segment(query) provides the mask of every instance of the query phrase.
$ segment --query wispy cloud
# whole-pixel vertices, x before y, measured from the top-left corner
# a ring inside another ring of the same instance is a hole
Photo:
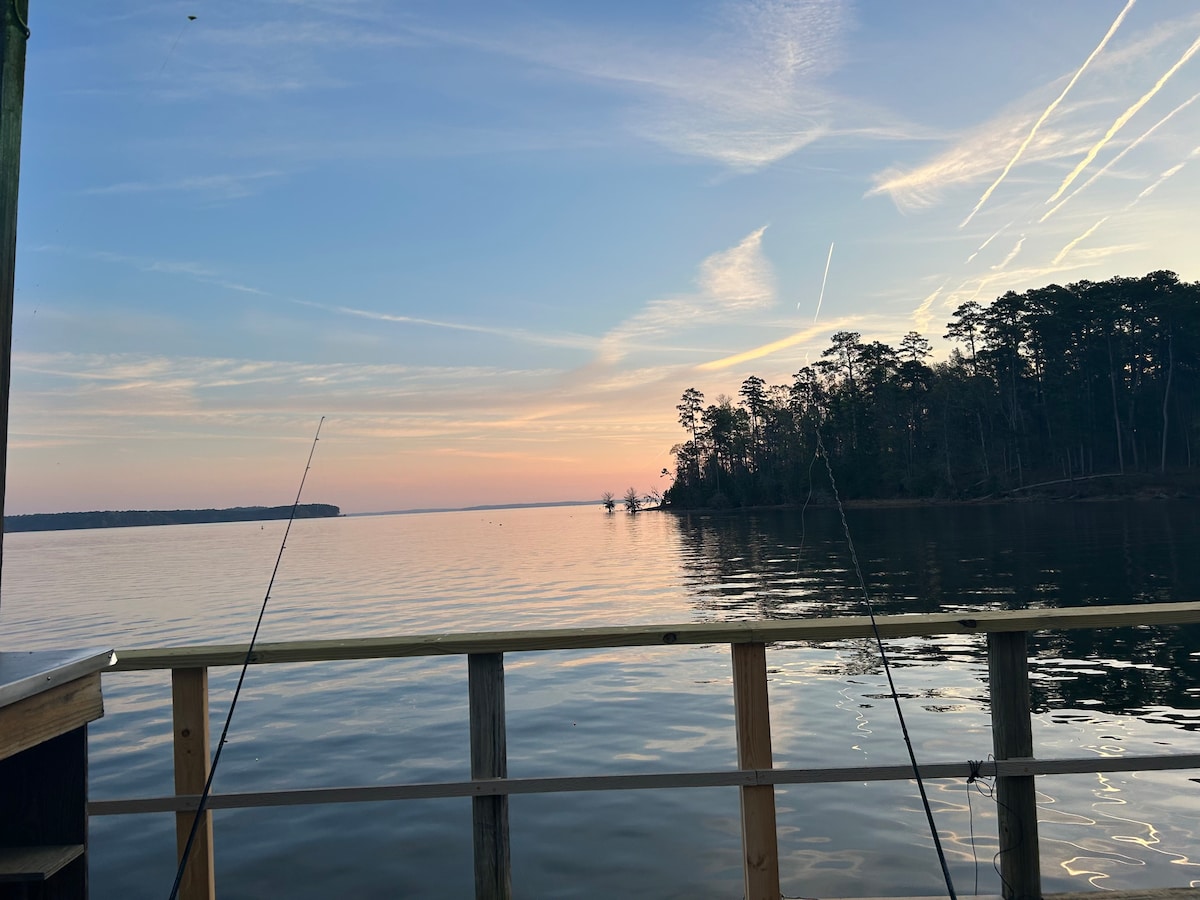
[[[1137,0],[1129,0],[1126,4],[1101,40],[1056,98],[1047,106],[995,180],[984,192],[974,207],[961,224],[960,228],[969,223],[1008,175],[1034,139],[1038,130],[1057,108],[1092,62],[1101,52],[1109,42]]]
[[[874,185],[866,192],[866,196],[889,195],[899,208],[909,210],[929,208],[940,202],[946,191],[958,185],[976,183],[1003,166],[1014,156],[1029,134],[1035,114],[1028,108],[1031,99],[1027,99],[969,132],[952,146],[922,165],[909,169],[891,167],[874,176]],[[1056,130],[1041,128],[1025,147],[1022,155],[1028,161],[1045,161],[1071,156],[1078,152],[1081,139]]]
[[[1059,199],[1074,181],[1095,158],[1100,151],[1146,103],[1150,101],[1182,66],[1200,49],[1200,38],[1197,38],[1174,65],[1169,68],[1155,83],[1151,88],[1129,107],[1115,120],[1101,139],[1095,143],[1063,181],[1057,190],[1046,202],[1051,203]]]
[[[594,351],[601,343],[597,337],[576,333],[539,332],[527,329],[471,323],[404,315],[334,303],[325,303],[281,295],[261,288],[231,280],[209,265],[193,261],[155,259],[106,251],[88,251],[82,255],[95,259],[132,266],[142,271],[178,275],[233,291],[270,299],[276,302],[318,310],[329,314],[400,325],[411,325],[488,335],[516,342],[544,346]],[[711,290],[738,292],[738,276],[715,265],[705,276],[712,280]],[[752,272],[746,271],[744,289],[751,290]],[[745,265],[736,255],[729,260],[731,266]],[[57,252],[73,252],[65,248],[54,247]]]
[[[947,282],[943,281],[941,285],[925,298],[922,302],[913,312],[913,320],[916,331],[923,333],[927,332],[932,322],[932,316],[930,311],[934,303],[944,290]]]
[[[147,273],[157,273],[182,276],[202,283],[214,285],[232,291],[268,298],[276,296],[268,291],[228,279],[219,271],[209,264],[186,260],[157,259],[109,251],[97,250],[82,252],[59,246],[54,246],[47,249],[76,256],[129,266]]]
[[[209,279],[217,274],[210,266],[195,261],[162,259],[155,259],[101,250],[88,251],[82,255],[92,259],[131,266],[143,272],[153,272],[182,275],[198,278]],[[67,248],[55,247],[56,252],[73,253]]]
[[[773,272],[762,251],[762,239],[767,226],[763,226],[750,234],[734,247],[711,256],[702,263],[699,283],[705,294],[715,300],[721,308],[733,311],[760,308],[771,305],[775,299],[775,288]]]
[[[187,193],[202,194],[223,199],[234,199],[255,194],[267,180],[283,177],[284,173],[276,170],[249,173],[191,176],[169,181],[145,181],[123,182],[85,189],[84,194],[103,196],[125,194],[164,193]]]
[[[305,300],[288,298],[288,302],[311,308],[373,321],[422,326],[489,335],[509,340],[546,346],[594,350],[599,342],[595,337],[571,333],[546,333],[517,328],[441,320],[368,310],[337,304],[328,304]]]
[[[417,366],[390,364],[321,363],[134,354],[16,353],[13,357],[13,370],[43,379],[37,389],[22,392],[26,399],[39,390],[60,393],[64,401],[90,411],[95,395],[138,395],[123,412],[138,414],[137,404],[155,393],[189,393],[194,402],[207,395],[228,399],[227,388],[274,385],[289,393],[349,391],[359,393],[368,401],[382,391],[391,396],[419,393],[438,395],[462,385],[491,384],[497,391],[516,381],[528,382],[553,376],[557,369],[521,369],[492,366]],[[177,413],[184,417],[195,404],[190,402]]]
[[[852,0],[726,0],[694,6],[668,29],[642,21],[622,27],[618,18],[606,26],[514,16],[458,16],[450,23],[385,4],[364,7],[355,16],[320,7],[288,5],[286,16],[242,15],[188,31],[165,76],[151,87],[156,98],[184,100],[231,94],[248,99],[354,87],[387,76],[394,48],[456,49],[474,57],[463,71],[470,73],[487,55],[503,56],[525,65],[553,69],[560,84],[564,75],[593,92],[597,86],[607,92],[600,117],[572,124],[574,110],[530,133],[530,129],[463,129],[436,118],[415,133],[352,142],[342,151],[330,136],[307,134],[294,142],[276,141],[286,157],[491,152],[497,147],[530,144],[593,146],[636,137],[685,156],[717,162],[736,171],[751,171],[774,163],[821,139],[858,142],[927,139],[932,135],[888,110],[833,91],[830,77],[844,64],[843,46],[853,26]],[[443,75],[431,71],[419,88],[435,95],[445,88]],[[522,111],[536,116],[542,101],[529,95],[521,101]],[[519,89],[530,90],[531,82],[524,78]],[[451,104],[460,99],[455,84]]]
[[[632,346],[640,345],[667,333],[675,333],[694,325],[737,320],[748,313],[768,308],[775,303],[776,295],[773,270],[762,250],[763,226],[748,235],[734,247],[711,255],[701,263],[697,280],[699,293],[650,301],[645,308],[606,334],[599,345],[601,362],[615,363],[627,354]]]
[[[444,34],[444,39],[516,57],[615,88],[623,100],[623,124],[633,133],[684,155],[714,160],[738,170],[753,170],[775,162],[820,139],[834,135],[894,139],[913,136],[914,129],[884,110],[866,108],[862,103],[832,93],[824,81],[842,63],[842,45],[850,17],[845,0],[760,0],[750,3],[726,3],[707,27],[669,34],[622,34],[560,27],[526,28],[495,35]]]

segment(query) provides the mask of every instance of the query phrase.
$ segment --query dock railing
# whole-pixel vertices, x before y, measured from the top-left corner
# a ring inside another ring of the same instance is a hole
[[[211,809],[455,797],[472,797],[476,898],[511,898],[508,798],[512,794],[724,786],[739,787],[746,900],[777,900],[781,896],[774,785],[912,779],[909,765],[773,769],[766,657],[766,645],[779,642],[821,643],[874,636],[868,617],[813,618],[358,638],[257,644],[250,660],[253,665],[407,657],[462,655],[467,657],[471,780],[460,781],[212,794],[179,893],[184,900],[211,900],[215,895]],[[504,677],[504,653],[684,645],[731,645],[738,769],[716,771],[507,779]],[[1027,642],[1029,632],[1200,623],[1200,602],[1181,602],[1118,606],[877,616],[882,639],[971,634],[987,634],[994,761],[922,762],[923,779],[967,778],[973,774],[996,778],[1000,870],[1006,898],[1041,897],[1035,777],[1045,775],[1200,768],[1200,754],[1042,759],[1033,756]],[[175,792],[172,796],[91,801],[89,815],[175,812],[180,852],[191,827],[210,764],[208,668],[242,665],[246,644],[119,651],[113,672],[172,670]]]

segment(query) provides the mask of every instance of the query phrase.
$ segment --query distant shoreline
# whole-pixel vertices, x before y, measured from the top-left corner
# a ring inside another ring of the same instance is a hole
[[[497,511],[532,508],[568,507],[583,506],[602,506],[602,499],[589,500],[549,501],[541,502],[477,505],[464,507],[413,508],[396,510],[372,511],[353,513],[347,513],[349,517],[400,515],[408,515],[432,513],[488,511]]]
[[[4,529],[6,533],[190,524],[273,520],[288,519],[292,514],[293,506],[266,507],[262,506],[218,509],[97,511],[81,512],[45,513],[4,516]],[[295,518],[313,518],[336,517],[341,515],[339,507],[328,504],[300,504],[295,507]]]

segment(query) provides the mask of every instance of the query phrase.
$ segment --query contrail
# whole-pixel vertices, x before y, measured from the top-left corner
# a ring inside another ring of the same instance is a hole
[[[1058,199],[1078,176],[1094,159],[1099,152],[1116,134],[1167,82],[1200,48],[1200,38],[1198,38],[1172,67],[1157,81],[1153,87],[1119,117],[1114,122],[1107,132],[1088,152],[1084,158],[1066,178],[1055,193],[1045,202],[1052,203]]]
[[[1044,214],[1039,220],[1039,224],[1044,222],[1064,205],[1089,186],[1123,158],[1127,154],[1148,138],[1161,126],[1200,97],[1198,92],[1172,110],[1131,143],[1104,166],[1079,187]]]
[[[697,365],[696,369],[702,371],[716,371],[757,359],[810,340],[820,332],[812,326],[784,338],[741,353]]]
[[[967,258],[966,263],[969,263],[997,237],[1011,226],[1015,222],[1010,222],[994,233],[988,238]]]
[[[1144,189],[1125,209],[1129,209],[1156,190],[1159,186],[1179,172],[1190,160],[1200,155],[1200,147],[1197,147],[1181,162],[1163,172],[1155,182]]]
[[[1131,206],[1145,197],[1150,195],[1154,190],[1167,180],[1173,176],[1185,166],[1186,161],[1174,166],[1165,171],[1155,182],[1144,189],[1135,199],[1130,205]]]
[[[1025,240],[1026,235],[1022,235],[1013,248],[1003,261],[992,267],[993,271],[1001,271],[1006,268],[1009,263],[1017,256],[1021,249]]]
[[[1082,234],[1067,244],[1057,255],[1053,260],[1052,265],[1058,265],[1064,258],[1074,247],[1093,234],[1110,216],[1104,216]]]
[[[823,278],[813,322],[816,323],[821,307],[828,276],[834,246],[834,242],[831,242]]]
[[[934,292],[924,299],[918,308],[914,311],[913,316],[914,323],[919,330],[924,330],[928,327],[930,319],[929,310],[934,302],[940,295],[948,282],[947,278]]]
[[[1101,52],[1115,33],[1134,4],[1137,0],[1128,0],[1126,5],[1114,21],[1105,35],[1055,100],[1045,109],[1011,159],[997,178],[981,197],[971,212],[960,225],[960,228],[967,225],[1005,178],[1030,144],[1041,126],[1058,106],[1097,55]]]

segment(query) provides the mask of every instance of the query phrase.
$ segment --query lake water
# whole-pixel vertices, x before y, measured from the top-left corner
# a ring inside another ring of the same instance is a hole
[[[309,520],[295,523],[260,637],[263,641],[455,631],[863,614],[862,595],[835,512],[816,510],[730,515],[616,514],[576,507]],[[1200,599],[1200,508],[1192,503],[983,506],[849,511],[850,526],[877,609],[885,613]],[[0,644],[5,650],[97,646],[126,648],[248,640],[285,524],[270,522],[6,535]],[[216,781],[217,792],[468,779],[465,658],[447,658],[251,667]],[[513,778],[736,768],[728,647],[691,646],[509,655],[506,660],[509,772]],[[510,799],[514,890],[522,897],[741,897],[738,791],[723,788],[520,796]],[[470,800],[452,799],[215,812],[217,884],[222,898],[467,897],[472,893]],[[1188,626],[1042,635],[1034,638],[1034,752],[1045,757],[1200,751],[1200,629]],[[1043,885],[1047,891],[1200,885],[1200,787],[1194,771],[1040,778]],[[912,783],[795,786],[776,790],[784,894],[808,896],[937,895],[944,887]],[[857,640],[768,650],[776,766],[903,764],[906,758],[874,644]],[[959,637],[888,642],[918,758],[930,762],[986,758],[990,753],[984,640]],[[172,793],[168,673],[105,675],[106,716],[90,727],[91,794],[96,799]],[[165,897],[174,874],[172,815],[97,817],[90,828],[93,897]],[[957,781],[928,784],[958,892],[998,893],[994,803]],[[237,672],[211,672],[214,740],[224,719]]]

